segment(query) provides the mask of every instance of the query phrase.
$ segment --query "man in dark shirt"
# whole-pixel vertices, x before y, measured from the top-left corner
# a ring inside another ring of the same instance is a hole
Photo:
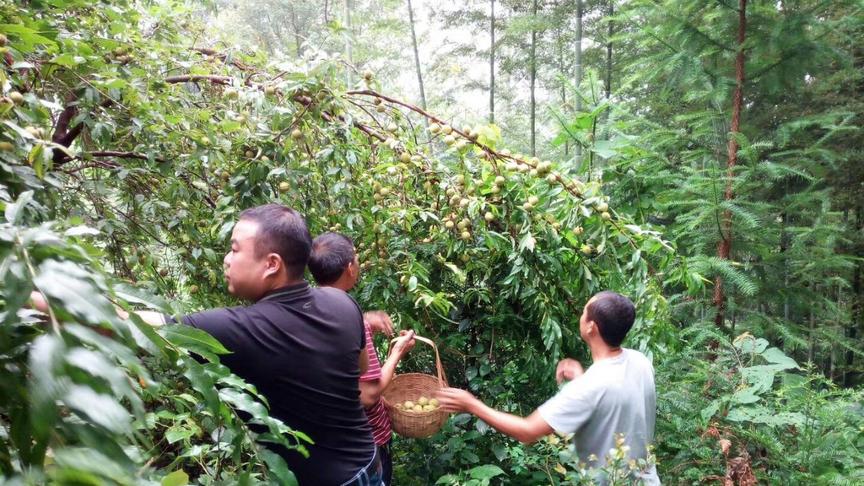
[[[302,215],[276,203],[244,210],[233,230],[230,250],[223,259],[229,293],[254,303],[248,306],[209,310],[184,316],[182,322],[208,332],[233,353],[223,357],[223,362],[235,373],[254,385],[269,401],[272,414],[294,429],[305,432],[315,443],[308,446],[309,458],[305,459],[296,451],[278,450],[303,486],[380,485],[380,469],[370,428],[360,400],[358,380],[366,366],[365,335],[362,313],[356,302],[346,292],[332,288],[311,288],[303,277],[312,242]],[[164,323],[164,317],[140,312],[142,318],[154,324]]]

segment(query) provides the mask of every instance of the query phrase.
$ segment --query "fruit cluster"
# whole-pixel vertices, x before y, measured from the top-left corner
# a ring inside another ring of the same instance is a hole
[[[436,411],[439,407],[438,399],[432,398],[430,399],[424,396],[420,396],[416,401],[407,400],[402,403],[397,403],[394,405],[396,409],[418,413],[426,413]]]

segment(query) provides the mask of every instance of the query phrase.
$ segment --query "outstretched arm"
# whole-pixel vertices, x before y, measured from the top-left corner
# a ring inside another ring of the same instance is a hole
[[[499,432],[527,444],[535,441],[542,437],[551,434],[553,430],[540,415],[537,410],[527,417],[523,417],[495,410],[489,407],[470,393],[464,390],[453,388],[443,388],[436,393],[436,397],[439,401],[442,409],[451,412],[467,412],[476,416],[491,426]]]
[[[414,345],[414,331],[408,331],[397,339],[392,348],[389,356],[381,368],[381,378],[374,380],[360,382],[361,402],[365,408],[371,407],[380,399],[381,395],[392,380],[395,374],[395,369],[398,363],[410,350]]]
[[[134,313],[146,323],[152,326],[161,326],[166,324],[165,315],[155,311],[135,311]],[[49,309],[49,305],[47,300],[41,292],[33,291],[30,296],[30,301],[32,308],[44,313],[48,313]],[[125,320],[129,319],[129,313],[122,309],[115,306],[115,310],[120,318]]]

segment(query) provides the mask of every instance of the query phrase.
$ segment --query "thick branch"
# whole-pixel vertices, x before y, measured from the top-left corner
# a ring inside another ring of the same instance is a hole
[[[240,61],[234,59],[227,54],[208,48],[192,48],[191,50],[206,56],[214,57],[224,62],[226,62],[243,71],[254,71],[253,68]]]
[[[179,75],[165,78],[164,82],[171,84],[190,82],[207,81],[215,84],[230,85],[234,78],[230,76],[210,75]]]

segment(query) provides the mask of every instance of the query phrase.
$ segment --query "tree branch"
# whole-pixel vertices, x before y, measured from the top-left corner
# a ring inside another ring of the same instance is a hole
[[[230,76],[210,75],[179,75],[165,78],[164,82],[171,84],[190,82],[207,81],[215,84],[230,85],[234,78]]]

